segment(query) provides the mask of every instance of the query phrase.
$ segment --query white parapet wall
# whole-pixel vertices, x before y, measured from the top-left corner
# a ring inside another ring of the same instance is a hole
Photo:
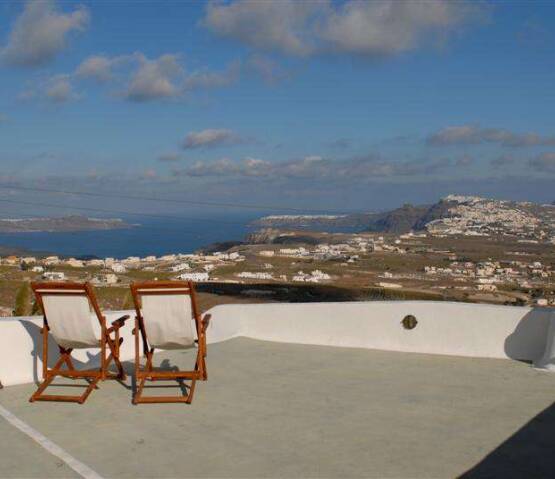
[[[238,304],[217,306],[208,311],[212,316],[207,335],[209,344],[240,336],[277,342],[375,349],[393,351],[489,358],[506,358],[534,362],[536,366],[555,371],[555,309],[422,301],[376,302]],[[0,380],[4,386],[37,381],[41,377],[42,357],[41,317],[0,319]],[[121,360],[131,360],[134,356],[131,318],[122,330],[124,341],[121,350]],[[80,350],[74,352],[77,367],[89,367],[97,365],[98,350]],[[414,315],[418,324],[412,329],[404,329],[402,321],[406,315]],[[133,316],[133,312],[107,312],[107,320],[112,321],[124,314]],[[56,352],[56,345],[51,340],[50,351]],[[53,354],[49,362],[52,365],[56,358]]]

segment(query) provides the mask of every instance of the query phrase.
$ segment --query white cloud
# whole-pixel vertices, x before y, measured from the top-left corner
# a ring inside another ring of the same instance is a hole
[[[184,75],[184,71],[178,60],[178,56],[173,54],[164,54],[152,61],[142,54],[138,53],[136,56],[139,66],[132,75],[125,93],[125,97],[131,101],[142,102],[156,99],[177,97],[182,93],[179,84],[183,79]]]
[[[493,167],[503,167],[514,163],[516,159],[512,155],[508,155],[504,154],[505,155],[500,155],[499,157],[495,158],[490,161],[490,165]]]
[[[301,159],[284,162],[270,162],[258,159],[248,158],[238,162],[225,158],[215,161],[198,161],[188,168],[176,171],[175,174],[197,177],[252,177],[302,179],[332,179],[366,180],[375,177],[413,176],[431,174],[449,166],[448,162],[441,161],[435,162],[416,161],[404,162],[388,162],[372,156],[347,160],[335,160],[325,159],[319,156],[308,156]]]
[[[61,104],[76,100],[80,97],[73,88],[72,79],[70,75],[56,75],[44,81],[40,82],[34,86],[27,89],[19,97],[24,100],[30,100],[37,99],[43,102],[58,104]]]
[[[332,8],[320,29],[320,35],[332,51],[353,53],[368,56],[388,56],[415,49],[425,42],[433,33],[449,33],[451,29],[466,20],[469,10],[464,3],[445,0],[431,0],[425,1],[403,0],[371,1],[351,0],[336,8]]]
[[[10,65],[22,67],[34,67],[44,65],[53,60],[66,46],[68,34],[73,31],[81,31],[85,29],[89,21],[90,16],[88,10],[82,6],[77,6],[72,12],[64,13],[58,10],[56,3],[52,0],[33,0],[26,3],[22,14],[17,18],[9,35],[7,43],[0,51],[0,60]]]
[[[464,155],[455,160],[455,166],[460,167],[467,167],[471,166],[474,162],[474,158],[471,158],[473,157],[466,155]]]
[[[505,129],[495,128],[485,128],[475,125],[462,125],[460,126],[452,126],[444,128],[430,135],[426,140],[429,145],[436,146],[465,145],[475,145],[491,143],[499,144],[506,147],[547,146],[551,146],[555,145],[555,136],[543,136],[536,133],[515,133]]]
[[[168,99],[179,99],[196,90],[224,87],[233,83],[238,79],[241,66],[239,62],[231,62],[224,71],[216,72],[204,70],[188,72],[183,64],[179,55],[168,53],[155,58],[149,58],[139,51],[132,54],[111,57],[98,54],[87,57],[78,65],[72,73],[63,75],[66,79],[66,92],[71,83],[77,83],[86,80],[93,80],[99,84],[107,86],[115,86],[116,95],[121,98],[135,102],[144,102]],[[22,93],[20,97],[28,99],[39,96],[35,90],[44,89],[44,82],[35,81],[36,86]]]
[[[163,162],[169,162],[167,163],[175,162],[179,161],[181,159],[181,155],[178,153],[172,152],[168,152],[170,153],[164,153],[160,155],[159,154],[158,161]]]
[[[207,129],[197,132],[191,132],[187,135],[183,144],[183,149],[190,149],[212,147],[235,144],[240,143],[244,140],[231,130],[227,129]]]
[[[140,175],[140,179],[148,180],[150,179],[154,179],[158,176],[156,171],[152,169],[147,169]]]
[[[291,74],[275,61],[267,56],[256,53],[250,56],[247,62],[248,68],[253,71],[262,78],[263,81],[268,84],[275,84],[289,79]]]
[[[216,34],[237,40],[257,49],[272,50],[298,56],[327,53],[345,53],[373,57],[392,55],[418,48],[433,36],[443,38],[455,28],[467,22],[477,10],[483,11],[480,4],[465,1],[431,0],[416,1],[412,0],[348,0],[342,3],[325,0],[306,2],[291,0],[238,0],[228,3],[210,1],[207,7],[204,24]]]
[[[64,76],[60,76],[52,79],[47,86],[44,93],[47,99],[52,102],[57,103],[64,103],[71,100],[75,99],[79,96],[74,92],[70,79]]]
[[[547,173],[555,173],[555,152],[548,152],[539,155],[529,160],[529,166],[537,171]]]
[[[190,90],[200,88],[211,88],[224,87],[235,83],[239,78],[241,66],[239,61],[234,61],[229,64],[225,70],[221,72],[199,71],[193,72],[188,74],[184,82],[184,86],[185,90]]]
[[[220,2],[210,2],[207,7],[204,24],[217,34],[226,37],[230,37],[257,48],[276,50],[295,55],[309,54],[312,48],[304,37],[309,18],[321,8],[326,6],[326,1],[305,2],[293,0],[286,0],[272,1],[268,0],[254,1],[245,1],[241,0],[225,4]]]
[[[79,65],[75,71],[75,75],[80,78],[86,78],[95,80],[99,82],[106,82],[113,79],[113,68],[129,57],[109,57],[101,55],[94,55],[88,57]]]

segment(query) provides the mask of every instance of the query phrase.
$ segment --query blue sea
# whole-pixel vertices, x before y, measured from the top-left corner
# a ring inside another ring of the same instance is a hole
[[[71,232],[0,233],[0,245],[21,248],[34,252],[46,252],[66,256],[87,256],[123,258],[133,256],[161,255],[175,253],[191,253],[200,248],[216,242],[231,241],[242,241],[248,233],[254,229],[248,224],[261,215],[236,215],[221,217],[178,219],[140,218],[123,218],[126,222],[137,225],[129,229]]]

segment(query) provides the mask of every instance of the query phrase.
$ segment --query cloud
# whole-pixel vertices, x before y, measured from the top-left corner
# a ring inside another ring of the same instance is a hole
[[[121,90],[121,97],[132,102],[144,102],[168,99],[178,99],[195,90],[224,87],[236,82],[239,76],[241,66],[239,61],[231,62],[225,70],[218,72],[203,70],[188,72],[183,63],[180,55],[169,53],[163,54],[155,58],[149,58],[141,52],[136,52],[132,54],[113,57],[102,55],[93,55],[84,60],[76,69],[73,75],[76,79],[92,79],[100,83],[116,83]]]
[[[323,0],[304,2],[293,0],[238,0],[227,3],[212,1],[207,5],[204,25],[218,35],[236,40],[256,49],[278,51],[289,55],[304,56],[313,54],[344,53],[372,57],[390,56],[418,48],[435,36],[443,37],[457,27],[476,17],[475,13],[483,10],[481,4],[462,1],[434,0],[421,1],[403,0],[377,0],[372,2],[361,0],[348,0],[342,3]]]
[[[107,82],[113,79],[113,68],[124,61],[129,56],[115,57],[109,57],[101,55],[92,55],[85,59],[75,70],[75,75],[80,78],[88,79],[92,79],[100,83]]]
[[[124,96],[131,101],[142,102],[158,99],[176,97],[180,95],[179,81],[183,79],[184,75],[184,71],[178,61],[178,56],[174,54],[165,54],[153,60],[149,59],[139,52],[136,56],[139,66],[132,75],[129,82]]]
[[[350,149],[353,145],[354,143],[352,139],[348,138],[339,138],[337,139],[332,141],[327,144],[329,147],[334,149],[341,150],[345,150]]]
[[[379,177],[412,176],[430,174],[449,166],[446,161],[428,162],[423,161],[395,162],[388,162],[372,156],[347,160],[333,160],[314,155],[295,160],[284,162],[273,162],[252,158],[247,158],[238,162],[225,158],[215,161],[197,161],[189,168],[173,171],[176,176],[209,177],[250,177],[304,179],[335,179],[364,180]]]
[[[184,82],[184,90],[190,90],[200,88],[213,88],[224,87],[233,84],[238,80],[240,73],[241,65],[239,61],[234,61],[229,64],[225,70],[221,72],[199,71],[193,72],[187,75]]]
[[[245,140],[229,129],[206,129],[198,132],[191,132],[187,135],[183,144],[183,149],[191,149],[213,147],[237,144],[242,142]]]
[[[256,48],[276,50],[295,55],[302,55],[310,53],[311,47],[306,43],[303,32],[306,28],[308,20],[320,7],[325,6],[325,2],[297,2],[293,0],[281,0],[279,1],[237,1],[225,4],[220,2],[210,2],[207,7],[204,23],[207,27],[220,36],[233,38]]]
[[[495,167],[501,167],[509,165],[514,163],[515,159],[512,155],[508,155],[504,154],[505,155],[500,155],[499,157],[495,158],[490,161],[490,166]]]
[[[455,166],[458,167],[467,167],[471,166],[474,162],[473,158],[467,155],[464,155],[455,160]]]
[[[267,56],[259,54],[252,54],[247,61],[247,67],[256,74],[261,77],[266,84],[273,85],[287,80],[291,78],[290,72],[288,72],[275,61]]]
[[[7,43],[0,51],[0,59],[4,63],[18,67],[38,67],[49,63],[64,49],[67,43],[67,36],[73,31],[83,31],[87,26],[90,16],[88,10],[83,6],[77,6],[72,12],[64,13],[58,10],[56,3],[52,0],[34,0],[26,3],[23,12],[16,20],[8,37]]]
[[[546,152],[535,157],[529,160],[529,166],[539,172],[550,173],[555,173],[555,152]]]
[[[57,104],[61,104],[76,100],[80,98],[80,95],[75,92],[72,82],[71,75],[56,75],[38,83],[34,86],[27,89],[20,94],[20,98],[24,100],[30,100],[37,99],[44,102]]]
[[[74,91],[70,79],[64,76],[60,76],[52,79],[49,83],[44,93],[46,98],[50,101],[56,103],[62,103],[78,98],[78,95]]]
[[[174,99],[179,99],[196,90],[219,88],[224,87],[236,82],[240,76],[241,65],[239,61],[232,62],[222,71],[216,71],[203,70],[188,72],[183,64],[181,57],[177,54],[167,53],[154,58],[149,58],[141,52],[110,57],[105,55],[98,54],[87,57],[75,68],[73,72],[56,76],[65,78],[64,86],[60,81],[56,86],[57,94],[54,90],[45,97],[58,98],[59,102],[76,98],[76,94],[70,95],[71,84],[83,83],[84,80],[93,80],[99,84],[112,86],[117,96],[126,100],[139,103],[161,100]],[[44,96],[35,90],[45,90],[45,80],[32,82],[36,84],[20,94],[20,98],[28,99]],[[66,94],[61,91],[63,86]]]
[[[474,125],[462,125],[460,126],[452,126],[444,128],[430,135],[426,140],[427,144],[433,146],[474,145],[478,145],[492,143],[507,147],[549,146],[555,145],[555,136],[544,136],[534,133],[524,133],[526,134],[515,133],[505,129],[495,128],[484,128]]]
[[[140,179],[147,180],[157,178],[158,175],[157,174],[155,170],[151,169],[146,169],[139,177]]]
[[[181,155],[178,153],[172,152],[168,152],[170,153],[164,153],[160,155],[159,154],[158,161],[163,162],[169,162],[167,163],[175,162],[179,161],[181,159]]]

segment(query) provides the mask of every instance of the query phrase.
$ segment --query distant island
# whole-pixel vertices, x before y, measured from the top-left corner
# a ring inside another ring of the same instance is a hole
[[[58,217],[14,218],[8,218],[0,219],[0,233],[16,233],[39,232],[70,232],[100,230],[127,229],[134,226],[118,218],[103,219],[99,218],[90,218],[79,215],[68,215],[70,216]]]

